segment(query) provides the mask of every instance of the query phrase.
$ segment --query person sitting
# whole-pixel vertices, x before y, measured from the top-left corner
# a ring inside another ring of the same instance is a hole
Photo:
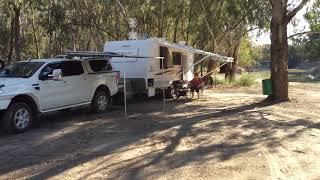
[[[200,94],[199,94],[202,84],[203,84],[201,78],[200,78],[198,73],[196,73],[195,72],[194,77],[189,83],[189,85],[191,92],[191,98],[195,97],[194,96],[194,91],[196,91],[198,98],[198,99],[200,98]]]

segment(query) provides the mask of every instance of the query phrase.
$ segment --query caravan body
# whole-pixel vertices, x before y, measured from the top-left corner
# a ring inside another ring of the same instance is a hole
[[[187,50],[176,45],[173,46],[162,39],[156,38],[149,38],[151,39],[137,40],[113,41],[105,43],[104,51],[116,53],[128,56],[138,57],[140,58],[112,58],[111,62],[114,68],[121,72],[121,77],[122,81],[126,76],[126,87],[128,94],[134,95],[137,94],[148,94],[149,97],[154,96],[156,91],[165,88],[167,89],[170,85],[170,81],[177,80],[191,80],[193,77],[193,73],[194,53]],[[163,57],[163,63],[160,57]]]

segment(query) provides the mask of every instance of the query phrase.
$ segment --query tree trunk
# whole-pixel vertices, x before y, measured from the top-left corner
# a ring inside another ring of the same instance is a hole
[[[226,79],[229,81],[231,81],[235,80],[235,76],[238,63],[239,55],[240,46],[241,40],[239,40],[235,46],[233,51],[232,52],[232,57],[234,58],[233,63],[229,63],[228,66],[226,73],[225,78]]]
[[[179,17],[176,17],[175,22],[174,34],[173,39],[173,43],[177,43],[177,35],[178,31]]]
[[[33,14],[32,22],[33,36],[36,47],[37,58],[40,59],[40,55],[38,43],[38,39],[36,34],[35,21],[34,23],[35,19]]]
[[[209,59],[207,65],[207,73],[211,72],[214,68],[215,62],[211,59]],[[216,45],[216,40],[213,36],[212,39],[212,53],[215,53],[216,51],[216,47],[215,49]],[[209,73],[211,74],[207,76],[211,76],[212,73]]]
[[[49,33],[49,45],[48,43],[49,47],[49,57],[52,57],[52,30],[53,32],[52,27],[52,21],[51,23],[52,19],[51,21],[52,16],[51,18],[52,8],[52,1],[49,2],[48,17]]]
[[[189,44],[189,40],[190,30],[190,26],[192,18],[192,14],[193,16],[192,11],[193,0],[191,0],[190,3],[189,8],[188,23],[187,27],[187,31],[186,42],[188,46]]]
[[[273,84],[273,94],[268,98],[275,102],[284,102],[289,100],[288,93],[288,47],[287,32],[286,5],[280,1],[273,1],[272,19],[271,26],[271,77]]]
[[[21,42],[20,25],[20,18],[21,10],[20,8],[15,6],[14,9],[14,42],[15,58],[16,58],[15,61],[20,61],[21,59]]]
[[[13,42],[14,40],[14,19],[12,19],[11,22],[10,37],[10,42],[9,40],[10,45],[9,46],[8,61],[8,65],[10,65],[12,61],[12,58],[14,46]]]
[[[164,27],[163,28],[164,19],[163,21],[164,17],[164,0],[159,0],[160,6],[160,18],[158,22],[158,37],[163,37],[163,29]]]

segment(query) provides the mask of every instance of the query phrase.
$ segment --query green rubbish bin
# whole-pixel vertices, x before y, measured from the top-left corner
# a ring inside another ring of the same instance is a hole
[[[272,80],[270,79],[264,79],[263,81],[262,79],[263,91],[263,95],[272,95],[272,91],[273,87],[272,84]]]

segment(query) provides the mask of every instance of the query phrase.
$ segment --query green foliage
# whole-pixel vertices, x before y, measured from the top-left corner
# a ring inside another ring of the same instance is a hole
[[[240,45],[239,60],[239,65],[242,67],[251,67],[255,65],[258,60],[262,58],[263,54],[262,53],[262,48],[258,46],[253,46],[248,36],[245,36],[242,40]]]
[[[316,0],[313,5],[311,9],[305,14],[305,18],[306,18],[310,25],[311,30],[315,32],[320,32],[320,0]]]
[[[12,30],[11,23],[15,16],[14,7],[18,8],[20,13],[20,22],[21,48],[23,58],[32,57],[49,57],[64,53],[67,50],[94,50],[101,51],[105,41],[120,40],[127,39],[129,30],[128,21],[129,18],[136,18],[138,22],[136,31],[147,34],[151,37],[164,37],[171,41],[187,41],[187,44],[203,49],[221,54],[233,56],[235,45],[249,30],[258,27],[267,27],[269,14],[268,3],[264,0],[187,0],[137,0],[133,1],[125,0],[86,0],[82,1],[68,0],[63,1],[49,0],[36,0],[32,1],[24,0],[15,1],[9,0],[0,0],[0,31],[1,35],[0,40],[0,57],[7,57],[10,50],[10,39]]]
[[[308,35],[308,39],[304,41],[301,45],[303,49],[303,53],[307,54],[306,55],[306,58],[311,59],[316,59],[320,58],[320,14],[320,0],[316,0],[313,5],[311,9],[305,14],[305,17],[307,20],[309,22],[311,31],[315,32],[319,32],[318,34],[310,34]]]

